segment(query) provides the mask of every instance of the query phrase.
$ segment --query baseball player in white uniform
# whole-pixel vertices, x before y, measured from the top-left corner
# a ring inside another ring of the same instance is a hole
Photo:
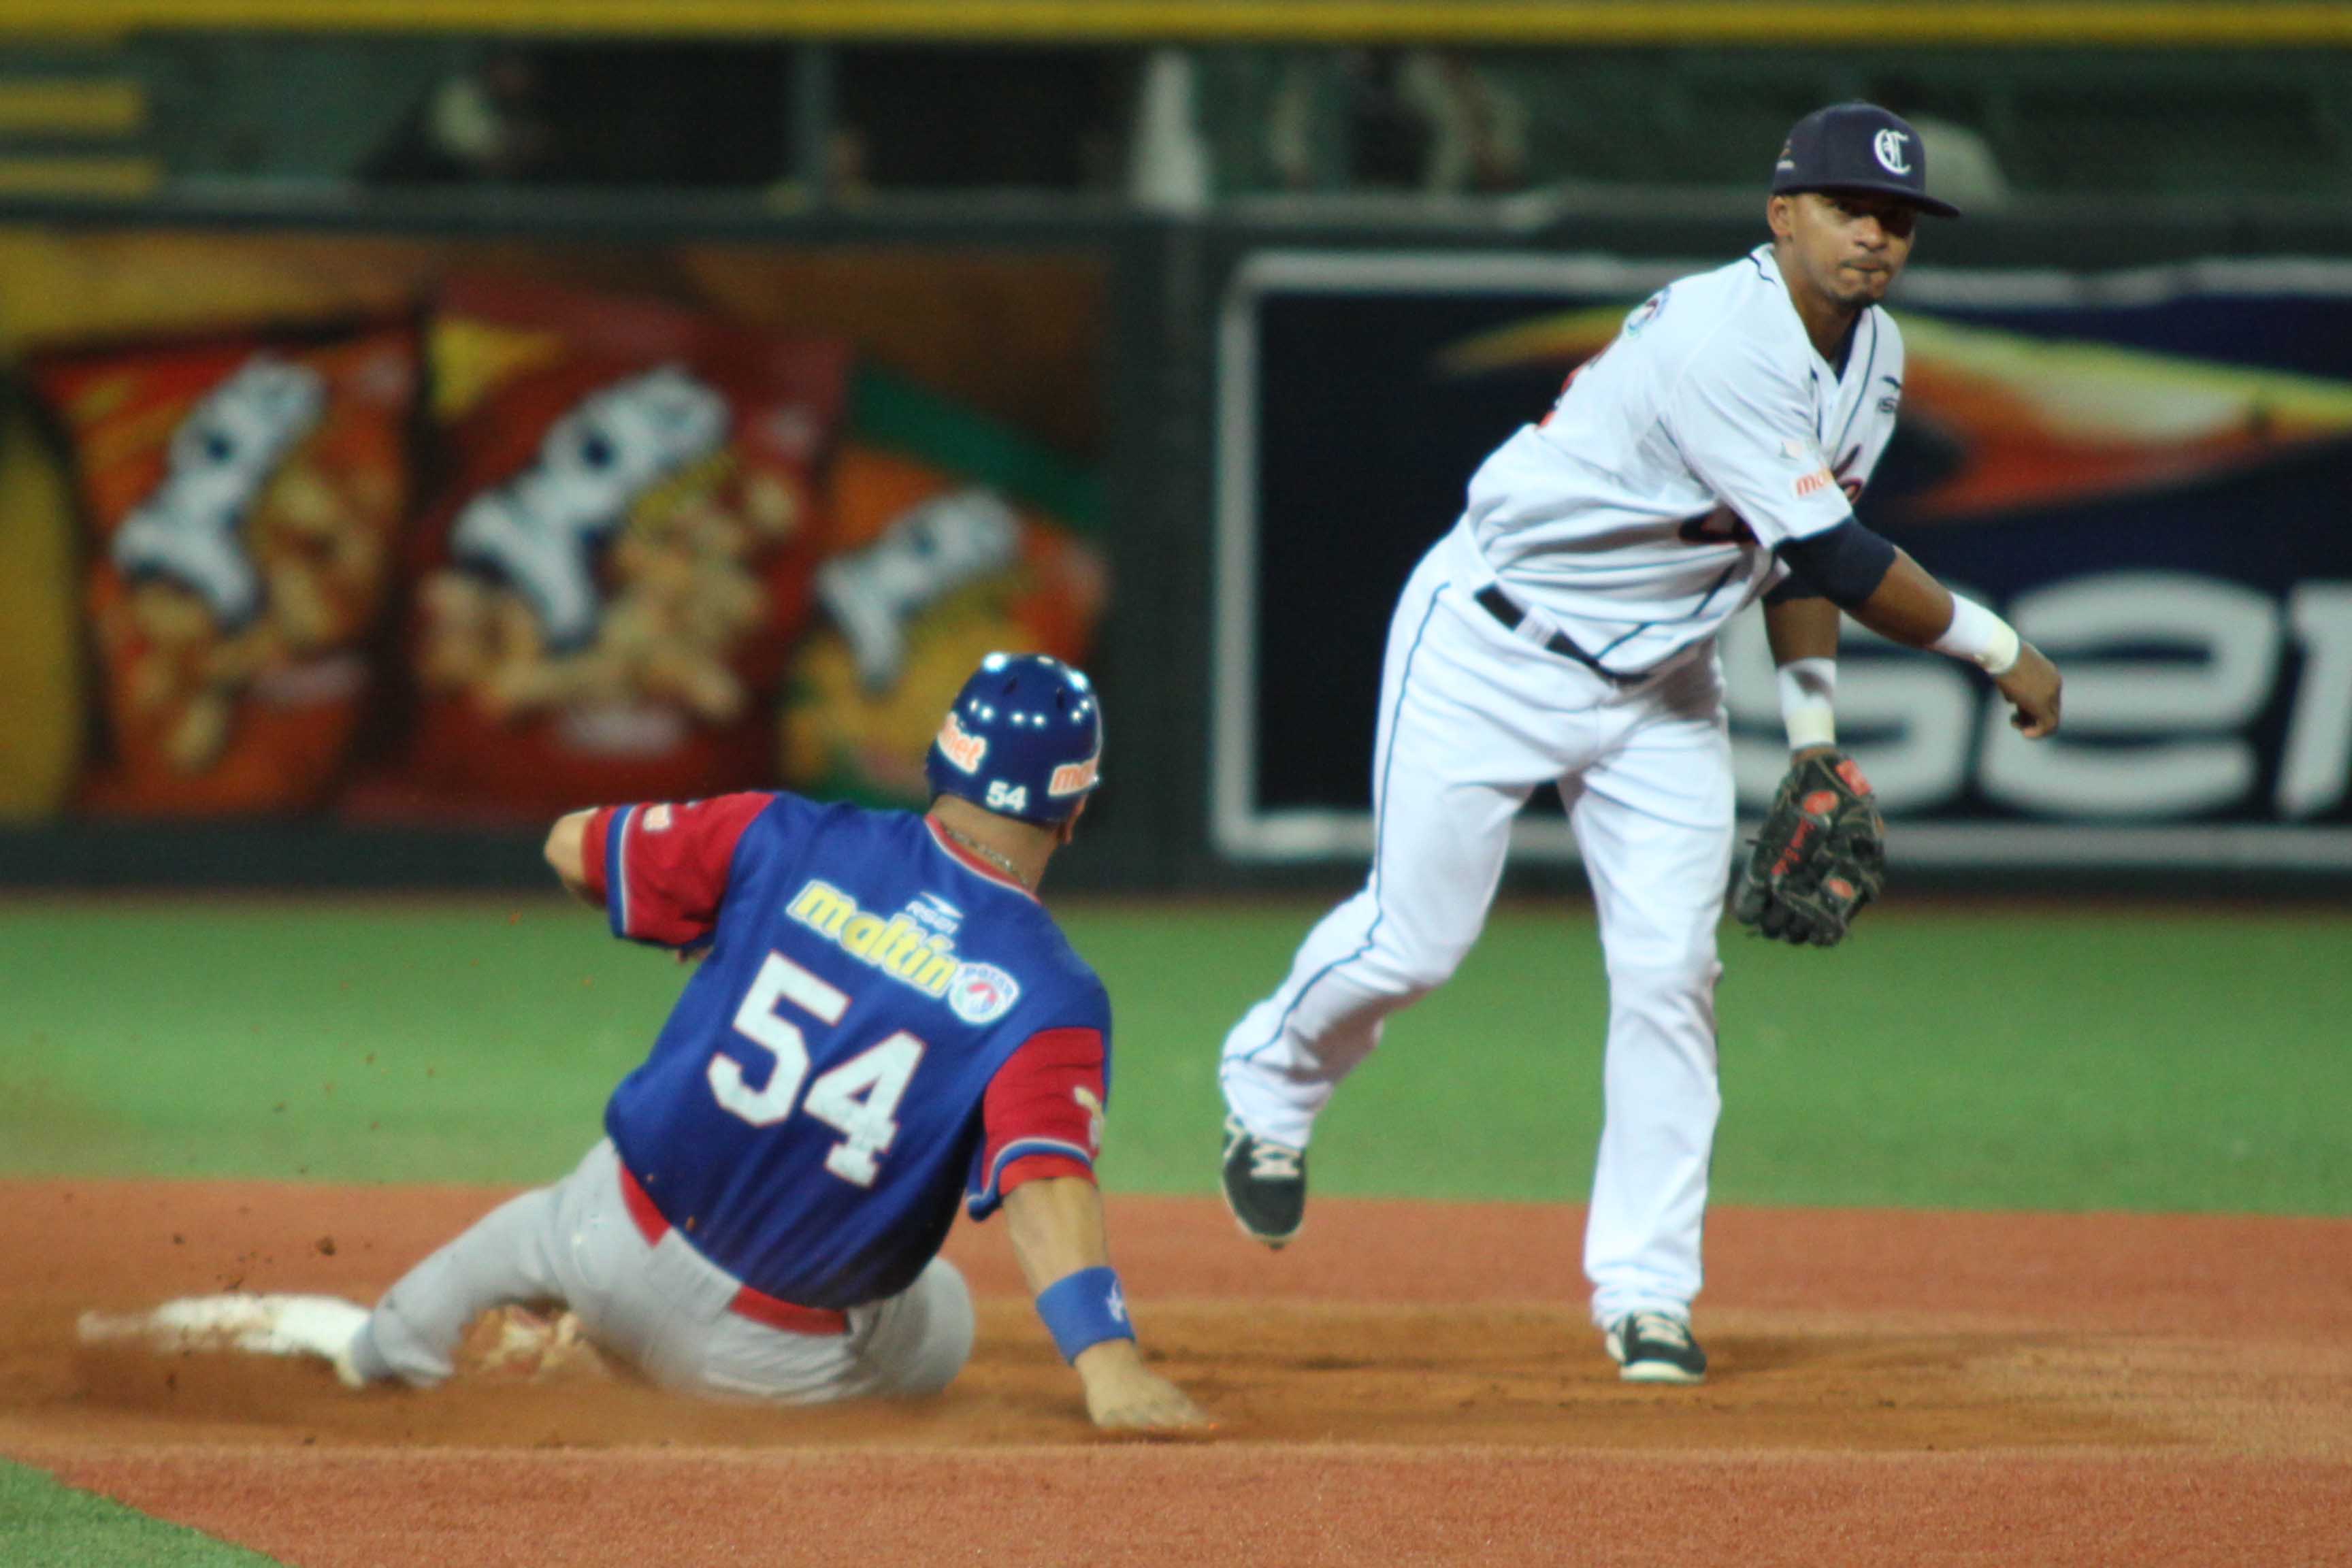
[[[1795,755],[1829,749],[1839,610],[1894,640],[1975,661],[1993,677],[2028,737],[2049,734],[2060,716],[2058,672],[1990,611],[1952,595],[1851,511],[1891,437],[1905,374],[1901,334],[1879,304],[1907,258],[1917,213],[1958,216],[1927,192],[1923,150],[1908,123],[1877,106],[1849,102],[1817,110],[1794,127],[1777,163],[1767,211],[1772,240],[1726,267],[1674,282],[1632,312],[1612,346],[1571,375],[1548,416],[1506,440],[1471,478],[1465,512],[1418,564],[1396,606],[1386,647],[1373,769],[1376,844],[1368,884],[1312,930],[1278,989],[1245,1015],[1224,1039],[1220,1078],[1228,1106],[1223,1189],[1244,1231],[1279,1247],[1303,1221],[1306,1153],[1315,1119],[1339,1081],[1378,1045],[1384,1019],[1446,981],[1475,940],[1499,881],[1511,820],[1537,787],[1560,789],[1593,890],[1610,984],[1604,1116],[1585,1248],[1593,1320],[1628,1381],[1697,1383],[1707,1362],[1690,1328],[1718,1098],[1714,1005],[1717,927],[1734,843],[1734,788],[1715,636],[1726,620],[1769,594],[1766,613]]]

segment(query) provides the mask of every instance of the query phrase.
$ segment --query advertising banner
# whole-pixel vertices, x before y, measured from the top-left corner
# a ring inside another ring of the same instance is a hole
[[[1839,725],[1897,824],[1890,852],[1911,865],[2352,867],[2352,536],[2341,518],[2352,484],[2352,264],[2236,261],[2100,276],[1911,268],[1892,305],[1908,352],[1897,435],[1857,510],[1946,580],[2007,616],[2066,673],[2066,728],[2045,743],[2021,741],[1986,680],[1950,660],[1889,647],[1848,622],[1841,660]],[[1237,859],[1349,858],[1367,852],[1374,706],[1388,612],[1414,560],[1458,518],[1467,479],[1490,449],[1548,409],[1566,374],[1610,342],[1628,311],[1662,285],[1711,263],[1637,263],[1595,257],[1265,253],[1237,270],[1224,303],[1220,341],[1217,682],[1213,835]],[[1738,616],[1721,640],[1743,816],[1759,812],[1786,760],[1759,613]],[[1540,803],[1519,826],[1523,856],[1571,858],[1567,824]]]
[[[344,330],[257,332],[38,358],[32,375],[66,443],[89,529],[85,595],[109,748],[84,773],[81,804],[98,812],[158,816],[310,810],[341,780],[373,684],[370,658],[394,580],[394,546],[411,493],[407,433],[421,374],[414,326],[398,320]]]
[[[1100,268],[1081,258],[839,252],[703,245],[594,247],[552,242],[0,233],[0,342],[25,368],[0,481],[0,573],[14,605],[69,599],[76,630],[10,671],[0,701],[9,731],[64,758],[0,777],[0,816],[134,818],[317,815],[418,826],[525,824],[583,805],[782,786],[889,805],[921,804],[923,755],[942,707],[982,653],[1004,647],[1087,661],[1109,600],[1107,558],[1094,539]],[[45,533],[75,548],[27,551]]]

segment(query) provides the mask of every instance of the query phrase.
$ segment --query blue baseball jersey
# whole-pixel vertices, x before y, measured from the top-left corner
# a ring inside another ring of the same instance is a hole
[[[1034,896],[913,813],[867,811],[779,794],[730,795],[688,805],[611,807],[592,816],[584,847],[592,891],[602,895],[615,935],[656,945],[708,951],[645,1061],[614,1092],[604,1121],[623,1162],[664,1216],[710,1260],[760,1291],[803,1306],[846,1309],[908,1288],[944,1242],[960,1199],[983,1219],[1022,1179],[1091,1173],[1108,1089],[1109,1004],[1103,987]]]

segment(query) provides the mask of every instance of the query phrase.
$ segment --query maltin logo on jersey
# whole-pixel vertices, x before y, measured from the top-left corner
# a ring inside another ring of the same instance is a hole
[[[990,1023],[1003,1016],[1018,1000],[1021,989],[1016,980],[1004,970],[984,963],[968,962],[961,965],[946,996],[950,1008],[965,1022],[976,1025]]]
[[[786,908],[787,914],[856,959],[895,979],[936,998],[945,998],[962,966],[950,934],[926,929],[911,909],[886,919],[863,910],[852,895],[818,879],[807,882]]]
[[[860,962],[905,984],[947,1003],[961,1019],[977,1026],[1003,1016],[1019,999],[1021,986],[1012,975],[992,964],[963,961],[954,950],[952,929],[939,930],[938,900],[927,893],[887,919],[863,909],[852,895],[821,879],[811,879],[787,905],[786,914]]]

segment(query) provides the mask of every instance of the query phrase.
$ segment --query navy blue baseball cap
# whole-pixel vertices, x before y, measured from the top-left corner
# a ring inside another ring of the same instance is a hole
[[[953,700],[926,760],[926,775],[934,793],[964,798],[992,812],[1041,826],[1067,821],[1098,784],[1103,730],[1099,702],[1086,674],[1048,656],[996,653],[987,655]]]
[[[1853,101],[1827,106],[1805,116],[1791,129],[1775,163],[1772,194],[1842,190],[1866,191],[1895,196],[1924,212],[1944,217],[1959,217],[1957,206],[1927,195],[1927,155],[1916,131],[1903,118],[1873,103]]]

